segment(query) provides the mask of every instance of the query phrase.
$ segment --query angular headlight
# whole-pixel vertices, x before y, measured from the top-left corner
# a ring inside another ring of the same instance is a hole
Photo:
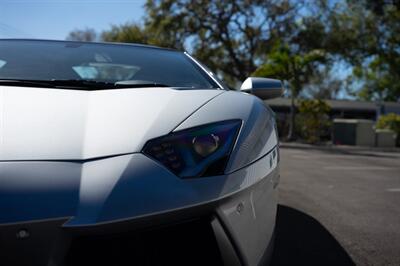
[[[241,125],[241,120],[231,120],[227,121],[204,125],[172,133],[166,136],[151,140],[144,146],[143,153],[158,161],[179,177],[194,177],[218,175],[223,174]]]

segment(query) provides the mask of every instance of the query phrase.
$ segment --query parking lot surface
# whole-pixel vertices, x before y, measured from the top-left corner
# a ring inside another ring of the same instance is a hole
[[[281,148],[281,172],[280,195],[277,223],[277,233],[275,250],[272,265],[400,265],[400,155],[395,153],[381,153],[353,154],[349,152],[330,150],[325,150]]]

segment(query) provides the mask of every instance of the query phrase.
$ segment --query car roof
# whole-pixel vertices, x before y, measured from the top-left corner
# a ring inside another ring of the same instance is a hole
[[[171,48],[162,47],[150,45],[135,43],[110,42],[92,42],[82,41],[62,40],[58,40],[38,39],[18,38],[0,38],[0,41],[7,41],[36,42],[48,42],[69,43],[82,44],[89,45],[93,44],[102,45],[125,46],[129,46],[146,48],[164,50],[169,51],[182,52],[184,52],[179,50]]]

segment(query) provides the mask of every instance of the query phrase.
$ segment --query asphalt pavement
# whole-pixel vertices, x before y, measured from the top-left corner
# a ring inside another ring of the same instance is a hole
[[[281,171],[280,196],[277,221],[277,230],[273,265],[400,265],[400,153],[374,152],[363,153],[331,149],[298,148],[281,148]]]

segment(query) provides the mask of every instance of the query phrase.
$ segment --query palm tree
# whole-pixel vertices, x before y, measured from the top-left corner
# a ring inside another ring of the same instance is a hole
[[[309,81],[311,77],[315,74],[318,63],[324,62],[326,57],[324,51],[318,49],[312,50],[306,53],[294,53],[288,45],[277,44],[267,56],[266,62],[259,67],[252,75],[254,76],[275,78],[287,81],[289,85],[291,100],[289,132],[287,138],[289,140],[295,140],[295,133],[294,129],[296,112],[295,105],[295,100],[303,88]]]

